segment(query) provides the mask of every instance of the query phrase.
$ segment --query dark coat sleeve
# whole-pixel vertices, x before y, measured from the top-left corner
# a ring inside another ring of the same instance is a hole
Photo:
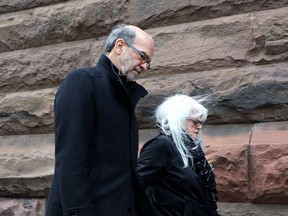
[[[94,122],[94,106],[92,97],[92,83],[90,77],[85,72],[77,71],[71,73],[65,80],[61,86],[55,98],[55,106],[54,111],[55,115],[56,151],[56,170],[60,177],[54,180],[58,181],[63,211],[79,206],[90,206],[89,188],[87,188],[87,183],[89,174],[91,167],[87,160],[91,143],[92,130]]]
[[[167,155],[169,155],[167,147],[167,143],[164,143],[163,140],[156,137],[145,144],[142,149],[140,155],[138,159],[137,170],[140,177],[141,184],[146,188],[152,184],[157,178],[161,176],[162,173],[165,169],[167,165]]]

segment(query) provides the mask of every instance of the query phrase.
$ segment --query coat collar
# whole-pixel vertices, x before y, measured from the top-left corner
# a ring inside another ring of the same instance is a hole
[[[144,97],[148,94],[147,90],[136,82],[134,81],[127,81],[126,77],[119,76],[118,70],[117,68],[105,54],[102,54],[98,62],[105,70],[110,78],[118,83],[120,82],[125,90],[126,94],[129,97],[131,104],[133,110],[136,106],[139,100]]]

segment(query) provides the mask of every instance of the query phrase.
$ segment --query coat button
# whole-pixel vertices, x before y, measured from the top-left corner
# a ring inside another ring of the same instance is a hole
[[[128,209],[127,207],[128,212],[131,212],[131,205],[128,205]]]
[[[70,213],[71,216],[77,216],[78,214],[77,215],[78,211],[74,209],[75,210],[71,210]]]

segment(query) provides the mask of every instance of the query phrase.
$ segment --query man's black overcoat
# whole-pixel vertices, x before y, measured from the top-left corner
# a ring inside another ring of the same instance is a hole
[[[46,216],[66,216],[70,215],[87,216],[124,216],[135,215],[134,205],[138,206],[140,215],[151,215],[146,198],[138,182],[136,171],[138,144],[138,130],[134,110],[139,99],[147,94],[146,90],[135,82],[131,82],[124,87],[123,83],[117,73],[116,68],[106,56],[102,54],[96,67],[78,69],[67,76],[56,94],[54,111],[55,117],[55,141],[56,145],[55,154],[55,172],[52,185],[46,207]]]

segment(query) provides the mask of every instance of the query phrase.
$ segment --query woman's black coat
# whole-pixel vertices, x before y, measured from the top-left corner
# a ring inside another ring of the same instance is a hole
[[[66,216],[70,215],[87,216],[122,216],[135,215],[134,205],[138,205],[141,215],[151,215],[143,194],[136,175],[136,169],[138,146],[138,130],[134,110],[139,99],[147,94],[146,90],[135,82],[131,82],[125,87],[116,72],[116,68],[106,56],[102,55],[96,67],[79,69],[69,74],[60,87],[55,98],[55,141],[56,145],[55,156],[55,173],[46,208],[46,216]],[[135,201],[135,196],[140,199]]]
[[[157,216],[205,216],[209,215],[210,206],[209,205],[207,196],[202,181],[196,172],[191,168],[183,168],[184,163],[178,151],[170,138],[163,134],[160,134],[145,144],[142,149],[138,161],[138,165],[137,169],[142,183],[147,190],[151,202]]]

